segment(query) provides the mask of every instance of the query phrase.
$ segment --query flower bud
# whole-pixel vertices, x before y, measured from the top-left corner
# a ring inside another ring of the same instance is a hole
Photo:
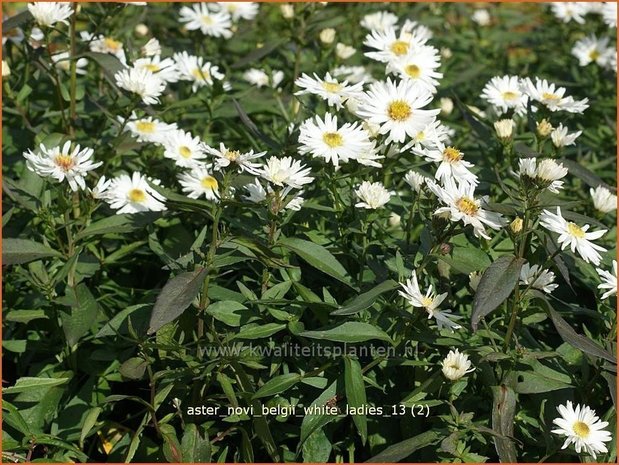
[[[440,106],[441,114],[446,116],[452,113],[454,106],[453,100],[447,97],[444,97],[440,99]]]
[[[4,79],[9,77],[11,73],[10,67],[9,67],[8,63],[4,60],[2,60],[2,78]]]
[[[458,349],[451,350],[441,363],[443,373],[446,378],[452,381],[458,380],[468,373],[474,370],[472,367],[467,355],[458,351]]]
[[[450,254],[452,250],[452,246],[448,243],[441,243],[439,247],[439,253],[442,255],[446,255]]]
[[[392,227],[396,227],[400,226],[401,222],[401,216],[397,214],[392,212],[389,218],[389,225]]]
[[[514,125],[514,121],[510,119],[503,119],[494,123],[494,127],[497,135],[501,140],[508,140],[512,138],[512,136]]]
[[[452,53],[451,49],[445,47],[440,50],[440,52],[441,56],[446,59],[447,59],[451,58],[453,54]]]
[[[290,4],[282,4],[280,7],[282,15],[285,19],[292,19],[294,16],[294,6]]]
[[[349,58],[356,53],[356,49],[354,47],[347,45],[343,43],[337,43],[336,46],[336,53],[337,57],[344,60]]]
[[[320,41],[324,44],[330,44],[334,42],[336,32],[335,29],[331,28],[324,28],[326,29],[322,29],[319,35]]]
[[[141,37],[145,37],[149,32],[149,27],[142,23],[135,25],[134,31],[137,36]]]
[[[550,122],[546,119],[542,119],[541,121],[536,123],[537,130],[537,134],[541,137],[546,137],[552,133],[553,129],[553,128]]]
[[[523,227],[523,222],[522,218],[518,217],[516,217],[510,224],[510,228],[513,232],[517,234],[521,232]]]

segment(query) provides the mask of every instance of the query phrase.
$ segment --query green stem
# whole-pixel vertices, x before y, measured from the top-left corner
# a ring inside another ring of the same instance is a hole
[[[64,126],[66,130],[70,132],[70,126],[68,122],[65,114],[65,110],[64,101],[62,95],[60,80],[54,61],[52,57],[51,47],[51,43],[49,39],[49,33],[46,31],[45,35],[46,47],[45,47],[49,58],[50,64],[50,75],[55,84],[58,103],[60,110],[61,114],[61,118]]]
[[[199,341],[204,335],[204,325],[203,314],[210,302],[208,296],[208,290],[210,282],[212,265],[215,257],[219,239],[219,223],[222,211],[223,210],[220,204],[214,204],[213,220],[211,240],[206,262],[207,274],[204,280],[201,291],[199,307],[197,334]]]

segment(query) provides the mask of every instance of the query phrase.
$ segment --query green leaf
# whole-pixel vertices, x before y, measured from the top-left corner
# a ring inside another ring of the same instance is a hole
[[[355,314],[373,305],[381,295],[399,288],[399,283],[390,279],[379,284],[370,290],[359,295],[343,305],[338,309],[330,313],[333,315],[342,316]]]
[[[301,336],[316,339],[350,343],[361,342],[373,339],[382,340],[388,342],[392,342],[391,338],[382,330],[368,323],[356,322],[346,322],[333,328],[314,331],[304,331],[298,335]]]
[[[434,431],[427,431],[423,433],[388,447],[378,454],[366,461],[366,463],[393,463],[401,461],[411,455],[412,453],[437,441],[440,437],[438,433]]]
[[[348,357],[344,357],[345,371],[344,377],[345,381],[345,389],[347,402],[350,407],[357,408],[367,405],[367,400],[362,370],[359,361]],[[361,437],[363,445],[367,440],[367,418],[365,414],[360,415],[352,415],[353,421]]]
[[[113,336],[117,333],[126,332],[126,328],[127,324],[123,324],[135,313],[144,315],[147,307],[150,307],[150,304],[137,304],[123,309],[104,325],[95,336],[95,338],[109,336]],[[132,318],[132,327],[139,334],[141,329],[142,331],[146,329],[144,324],[142,328],[136,328],[136,323]],[[138,321],[138,318],[134,319]]]
[[[27,423],[22,416],[19,411],[14,405],[7,401],[3,399],[2,404],[2,410],[6,410],[7,414],[3,415],[3,421],[10,425],[25,435],[31,435],[30,429]],[[6,393],[6,390],[3,392]]]
[[[84,440],[85,440],[91,430],[95,425],[99,415],[103,409],[99,407],[95,407],[90,409],[84,420],[81,431],[80,436],[79,442],[81,447],[83,447]]]
[[[11,394],[34,390],[39,390],[43,388],[47,388],[64,384],[68,382],[70,378],[54,378],[32,377],[21,377],[16,381],[15,385],[2,389],[2,394]]]
[[[449,255],[436,254],[436,257],[448,264],[456,272],[467,275],[472,272],[481,270],[490,265],[490,259],[486,253],[479,248],[470,244],[466,246],[455,245]]]
[[[2,29],[5,35],[12,29],[24,25],[25,23],[34,19],[32,15],[29,10],[25,10],[7,19],[2,22]]]
[[[545,376],[539,373],[526,371],[519,371],[515,373],[519,382],[514,387],[515,392],[523,394],[531,394],[542,393],[562,389],[571,388],[570,384],[568,384],[559,380]]]
[[[301,374],[293,373],[289,373],[274,377],[268,381],[253,395],[252,399],[256,399],[271,396],[283,392],[298,383],[302,378]]]
[[[281,38],[266,43],[261,47],[254,50],[247,55],[240,59],[230,67],[234,69],[242,68],[251,63],[259,60],[263,58],[275,50],[276,50],[287,41]]]
[[[303,444],[302,451],[303,459],[305,463],[327,463],[331,454],[332,446],[328,438],[322,429],[318,429],[313,432]]]
[[[526,260],[509,255],[499,258],[487,268],[482,276],[476,291],[473,302],[473,310],[471,318],[471,322],[473,330],[477,329],[478,324],[482,318],[490,313],[498,307],[503,301],[507,299],[518,282],[520,270]]]
[[[44,310],[12,310],[7,313],[4,317],[5,321],[10,321],[22,323],[27,323],[34,320],[39,319],[49,319]]]
[[[513,442],[510,438],[513,437],[514,421],[517,397],[513,389],[505,385],[492,386],[493,398],[492,423],[493,429],[498,435],[493,437],[494,443],[501,462],[509,462],[513,463],[517,462],[517,455],[515,446]]]
[[[60,257],[61,253],[45,245],[28,239],[8,238],[4,238],[2,242],[2,265],[9,265],[22,264],[48,257]]]
[[[148,334],[153,334],[160,328],[180,316],[189,306],[200,290],[204,280],[208,272],[208,268],[199,268],[192,272],[184,272],[170,279],[163,288],[157,298],[150,320]]]
[[[229,326],[237,327],[241,325],[241,323],[247,323],[252,313],[242,304],[238,302],[228,300],[230,301],[222,301],[211,304],[206,308],[206,313]]]
[[[144,227],[152,223],[162,215],[157,212],[143,212],[132,214],[119,214],[107,217],[94,222],[89,225],[76,235],[76,240],[95,235],[116,234],[130,232]]]
[[[592,172],[575,161],[567,158],[563,158],[558,160],[562,165],[568,169],[569,173],[579,178],[591,187],[595,188],[600,185],[605,187],[609,187],[601,178]]]
[[[118,58],[113,55],[105,53],[95,52],[88,52],[84,55],[93,59],[101,68],[104,72],[107,78],[112,84],[116,87],[114,75],[118,72],[126,68],[126,66],[122,64]]]
[[[268,323],[269,324],[250,326],[248,325],[241,328],[241,330],[231,339],[259,339],[268,337],[278,332],[286,327],[286,324]]]
[[[124,377],[133,380],[137,380],[143,377],[145,372],[148,365],[147,361],[142,358],[138,357],[132,357],[124,362],[119,369],[120,374]]]
[[[297,454],[300,453],[302,447],[306,440],[316,431],[321,429],[327,424],[337,418],[337,415],[331,415],[323,412],[322,408],[328,403],[336,399],[338,381],[333,381],[308,407],[309,409],[314,408],[319,410],[308,410],[302,421],[299,443],[297,447]]]
[[[168,424],[160,424],[159,428],[164,441],[163,448],[163,452],[165,457],[168,462],[176,463],[181,462],[182,458],[181,446],[176,435],[175,429],[172,425]]]
[[[59,312],[63,329],[68,344],[71,346],[75,345],[81,338],[89,332],[96,320],[99,308],[96,300],[88,288],[83,282],[74,287],[67,287],[67,294],[58,300],[61,303],[70,307],[69,311],[62,309]]]
[[[196,425],[192,423],[188,423],[185,427],[184,433],[182,438],[181,445],[182,462],[187,463],[207,463],[211,461],[211,448],[209,440],[201,435]]]
[[[293,252],[312,266],[317,269],[345,284],[352,287],[349,277],[345,269],[329,251],[322,246],[309,241],[295,238],[282,238],[278,241],[277,245],[285,247]]]

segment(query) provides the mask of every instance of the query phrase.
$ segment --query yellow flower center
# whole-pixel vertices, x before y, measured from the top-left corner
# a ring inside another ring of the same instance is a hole
[[[213,19],[208,15],[203,15],[202,18],[202,22],[206,25],[212,25],[213,23]]]
[[[122,43],[111,38],[106,38],[105,37],[104,42],[105,47],[115,52],[119,51],[122,47]]]
[[[179,149],[179,153],[183,158],[187,159],[191,157],[192,153],[191,149],[189,147],[185,146],[181,146]]]
[[[74,159],[70,156],[66,154],[60,154],[55,157],[54,161],[57,166],[65,172],[68,172],[74,165]]]
[[[594,61],[598,59],[599,58],[601,54],[600,53],[596,48],[589,53],[589,58]]]
[[[322,85],[324,89],[328,92],[335,93],[340,91],[341,90],[341,86],[339,83],[335,82],[323,82]]]
[[[474,216],[478,212],[479,208],[474,200],[467,197],[463,197],[455,202],[455,204],[459,211],[467,215]]]
[[[503,92],[502,95],[503,99],[507,101],[512,101],[518,98],[519,97],[519,93],[512,91],[505,91],[507,92]]]
[[[457,149],[453,147],[447,147],[443,152],[443,157],[444,161],[451,163],[451,164],[459,162],[463,157],[462,152],[461,152]]]
[[[393,42],[390,48],[393,53],[398,56],[405,55],[408,51],[409,45],[408,43],[401,40],[396,40],[398,41]]]
[[[332,148],[339,147],[343,145],[343,139],[341,135],[339,133],[335,132],[328,132],[323,135],[323,140],[328,146]]]
[[[240,157],[240,152],[238,151],[234,151],[228,150],[224,153],[224,157],[229,160],[234,162],[235,161]]]
[[[160,71],[160,67],[158,65],[154,64],[151,63],[144,66],[144,68],[154,73]]]
[[[433,299],[427,296],[426,296],[421,299],[421,302],[424,307],[428,307],[433,303]]]
[[[217,180],[213,177],[211,176],[207,176],[201,179],[201,186],[206,189],[215,190],[218,188],[218,184]]]
[[[560,98],[558,95],[546,92],[545,91],[542,95],[542,98],[545,100],[559,100]]]
[[[389,104],[388,109],[388,115],[392,120],[399,121],[404,121],[408,119],[412,114],[412,110],[409,104],[402,100],[394,100]]]
[[[146,198],[146,194],[142,189],[134,188],[135,189],[131,189],[128,193],[128,198],[131,202],[140,203],[144,202]]]
[[[138,121],[136,124],[136,128],[138,132],[143,133],[147,133],[151,134],[155,132],[155,124],[154,122],[144,121]]]
[[[577,238],[581,239],[585,237],[585,233],[582,229],[582,228],[575,224],[576,223],[568,222],[567,227],[569,233],[573,236]]]
[[[413,78],[418,78],[421,74],[421,70],[417,65],[411,64],[412,65],[408,65],[405,67],[405,71],[407,75]]]
[[[200,80],[208,80],[210,77],[208,71],[200,69],[201,68],[196,68],[192,71],[192,75],[195,79]]]
[[[580,421],[576,421],[573,425],[572,428],[574,432],[578,436],[583,439],[588,437],[590,433],[590,429],[588,425],[585,423]]]

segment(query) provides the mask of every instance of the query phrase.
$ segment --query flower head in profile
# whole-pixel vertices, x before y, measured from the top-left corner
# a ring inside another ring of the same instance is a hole
[[[573,21],[579,24],[584,24],[585,20],[584,17],[588,11],[584,2],[553,2],[549,4],[555,17],[565,23]]]
[[[512,110],[519,115],[525,114],[527,109],[528,97],[521,89],[520,80],[517,76],[512,76],[506,75],[501,77],[499,76],[494,77],[487,83],[483,89],[481,97],[494,107],[497,114],[500,115]]]
[[[441,111],[437,109],[427,110],[422,109],[432,101],[432,93],[408,80],[397,82],[387,79],[387,81],[373,83],[362,99],[358,112],[359,116],[366,119],[368,123],[378,125],[380,134],[387,135],[386,143],[395,142],[404,142],[407,136],[412,138],[434,121],[435,117]]]
[[[68,24],[67,18],[68,18],[74,13],[70,2],[34,2],[28,4],[28,9],[39,26],[48,27],[60,22]]]
[[[453,321],[461,317],[451,315],[450,310],[440,310],[439,306],[444,301],[448,294],[444,293],[439,295],[433,292],[433,285],[429,286],[425,294],[421,292],[415,271],[413,271],[410,279],[406,279],[405,283],[399,283],[403,290],[397,291],[412,307],[425,309],[428,314],[428,319],[435,318],[439,330],[446,327],[452,330],[458,329],[462,327]]]
[[[590,188],[590,193],[595,209],[603,213],[608,213],[617,209],[617,196],[604,186],[600,185],[595,188]]]
[[[227,11],[231,18],[233,22],[237,22],[241,19],[248,20],[252,20],[255,18],[259,11],[260,4],[256,2],[218,2],[217,4],[222,11]]]
[[[524,263],[521,269],[519,282],[521,286],[531,286],[531,288],[540,290],[547,293],[552,293],[559,285],[554,284],[555,276],[553,272],[548,270],[543,269],[538,265],[531,265],[528,263]]]
[[[374,210],[382,207],[390,201],[391,193],[385,189],[382,183],[378,182],[372,183],[368,181],[365,181],[355,189],[355,194],[360,201],[354,205],[358,208],[362,208]]]
[[[529,78],[521,80],[521,85],[522,91],[528,95],[532,100],[540,103],[547,107],[551,112],[560,111],[565,111],[571,113],[576,113],[581,114],[589,107],[587,98],[577,101],[571,96],[565,96],[566,89],[562,87],[558,87],[544,79],[536,78],[535,83]]]
[[[172,58],[161,59],[160,54],[148,57],[142,58],[135,60],[134,64],[134,68],[141,69],[145,69],[151,72],[161,79],[166,82],[177,82],[179,79],[179,73],[177,69],[177,65]]]
[[[590,225],[580,226],[573,222],[569,222],[562,216],[560,207],[557,207],[556,214],[544,209],[540,217],[540,225],[549,230],[559,234],[558,240],[563,250],[570,246],[572,253],[577,252],[587,263],[591,262],[595,265],[599,265],[601,258],[599,252],[604,252],[607,250],[591,241],[601,238],[606,233],[606,229],[592,232],[588,232]]]
[[[192,4],[191,7],[187,6],[183,6],[180,10],[180,22],[185,23],[186,30],[199,30],[205,35],[216,37],[230,38],[232,35],[231,27],[232,23],[230,14],[224,9],[218,8],[216,12],[214,6],[206,2]]]
[[[363,81],[355,84],[350,84],[346,81],[340,82],[327,72],[323,80],[317,76],[314,72],[314,79],[305,73],[295,81],[295,85],[303,89],[296,92],[295,95],[313,94],[318,96],[327,102],[328,106],[333,106],[339,110],[348,99],[358,100],[363,96]]]
[[[253,149],[248,152],[243,153],[237,150],[228,149],[223,143],[220,143],[219,150],[205,145],[205,151],[215,157],[215,170],[220,170],[229,167],[236,167],[240,173],[246,171],[252,174],[257,175],[261,166],[260,164],[252,161],[261,158],[267,153],[264,152],[254,153]]]
[[[144,104],[155,104],[159,103],[159,97],[165,91],[166,83],[162,79],[147,69],[130,68],[119,71],[114,75],[116,83],[119,87],[140,96]]]
[[[86,31],[82,31],[80,34],[83,41],[87,42],[90,50],[94,52],[110,54],[118,58],[122,64],[126,65],[126,57],[123,43],[112,37],[100,35],[96,36]]]
[[[420,193],[423,187],[429,179],[429,178],[418,173],[410,169],[406,174],[404,178],[405,181],[415,192]]]
[[[294,188],[298,189],[304,185],[312,182],[314,178],[308,175],[312,171],[300,162],[289,157],[278,158],[272,155],[267,161],[258,171],[259,175],[264,179],[277,186]]]
[[[566,405],[559,405],[557,409],[561,416],[553,420],[553,423],[559,427],[551,432],[567,437],[561,449],[567,448],[570,444],[574,444],[577,453],[585,452],[590,455],[595,459],[597,453],[604,453],[608,451],[604,443],[612,440],[611,433],[603,429],[608,426],[608,422],[601,421],[594,410],[587,406],[578,404],[574,407],[571,401],[567,401]]]
[[[559,180],[563,178],[568,174],[567,168],[551,159],[544,159],[538,162],[535,158],[523,158],[519,160],[519,175],[526,185],[532,185],[536,188],[541,189],[547,189],[551,192],[556,193],[562,188],[564,182]]]
[[[266,86],[269,86],[275,89],[279,86],[284,77],[284,73],[280,70],[272,70],[270,75],[263,70],[255,68],[251,68],[243,74],[243,79],[255,86],[259,88]]]
[[[170,133],[172,131],[177,129],[176,123],[168,124],[150,116],[146,117],[139,117],[133,112],[125,126],[125,131],[131,132],[138,142],[147,142],[151,143],[162,144]],[[122,121],[121,116],[118,120]]]
[[[247,200],[253,203],[263,203],[268,197],[274,193],[273,188],[267,184],[266,189],[257,177],[253,182],[244,186],[247,192],[247,196],[243,197]],[[286,210],[299,211],[304,203],[303,192],[302,190],[297,192],[293,195],[287,195],[291,192],[291,188],[287,187],[281,192],[276,200],[279,204],[277,210],[285,209]]]
[[[156,38],[152,38],[143,46],[142,46],[140,50],[142,55],[146,57],[160,56],[162,52],[160,42]]]
[[[461,378],[466,374],[472,372],[475,368],[471,368],[471,363],[468,359],[467,355],[463,353],[460,353],[458,349],[451,350],[441,363],[443,375],[451,381],[455,381]]]
[[[51,57],[57,69],[59,69],[69,74],[71,65],[70,53],[67,51],[63,52],[57,53]],[[88,70],[84,69],[88,64],[88,60],[85,58],[80,58],[75,60],[76,66],[76,74],[81,75],[86,75]]]
[[[179,182],[182,186],[182,190],[190,198],[197,199],[203,195],[207,200],[218,201],[219,197],[218,187],[219,188],[217,179],[211,175],[205,167],[199,166],[194,168],[190,172],[185,172],[179,175]]]
[[[87,188],[84,179],[88,172],[102,165],[102,162],[93,162],[92,158],[94,151],[90,148],[81,149],[79,145],[72,146],[72,142],[68,141],[61,147],[57,146],[48,149],[42,143],[39,148],[39,153],[35,153],[29,150],[23,154],[28,169],[43,177],[49,177],[54,179],[58,182],[67,181],[72,191],[76,191]]]
[[[575,141],[582,133],[582,131],[577,131],[573,133],[568,133],[568,128],[563,126],[561,122],[551,133],[551,139],[555,147],[560,148],[567,146],[574,145]]]
[[[189,54],[185,51],[179,53],[175,53],[173,57],[178,67],[179,77],[181,80],[193,82],[192,91],[195,92],[200,88],[206,86],[212,86],[215,80],[221,80],[225,79],[225,75],[219,72],[219,67],[207,62],[201,57]],[[224,89],[230,88],[228,84],[224,83]]]
[[[387,11],[378,11],[378,12],[366,14],[361,20],[360,25],[364,28],[373,31],[382,31],[388,28],[393,27],[398,23],[398,17],[394,14]]]
[[[161,211],[166,210],[165,202],[165,198],[150,186],[148,181],[154,184],[159,184],[159,181],[150,179],[138,172],[134,172],[131,176],[124,174],[110,180],[109,184],[100,197],[108,203],[112,209],[117,210],[116,214],[130,213],[128,214],[150,211]]]
[[[598,289],[605,291],[601,298],[601,299],[605,299],[610,296],[617,294],[617,261],[613,259],[613,268],[612,273],[608,271],[603,270],[600,268],[595,268],[602,281],[602,283],[598,285]]]
[[[464,160],[462,152],[454,147],[447,147],[441,143],[435,148],[417,151],[413,149],[413,153],[422,156],[427,160],[439,164],[434,178],[445,181],[449,177],[460,183],[478,184],[477,176],[468,169],[474,166],[473,164]]]

